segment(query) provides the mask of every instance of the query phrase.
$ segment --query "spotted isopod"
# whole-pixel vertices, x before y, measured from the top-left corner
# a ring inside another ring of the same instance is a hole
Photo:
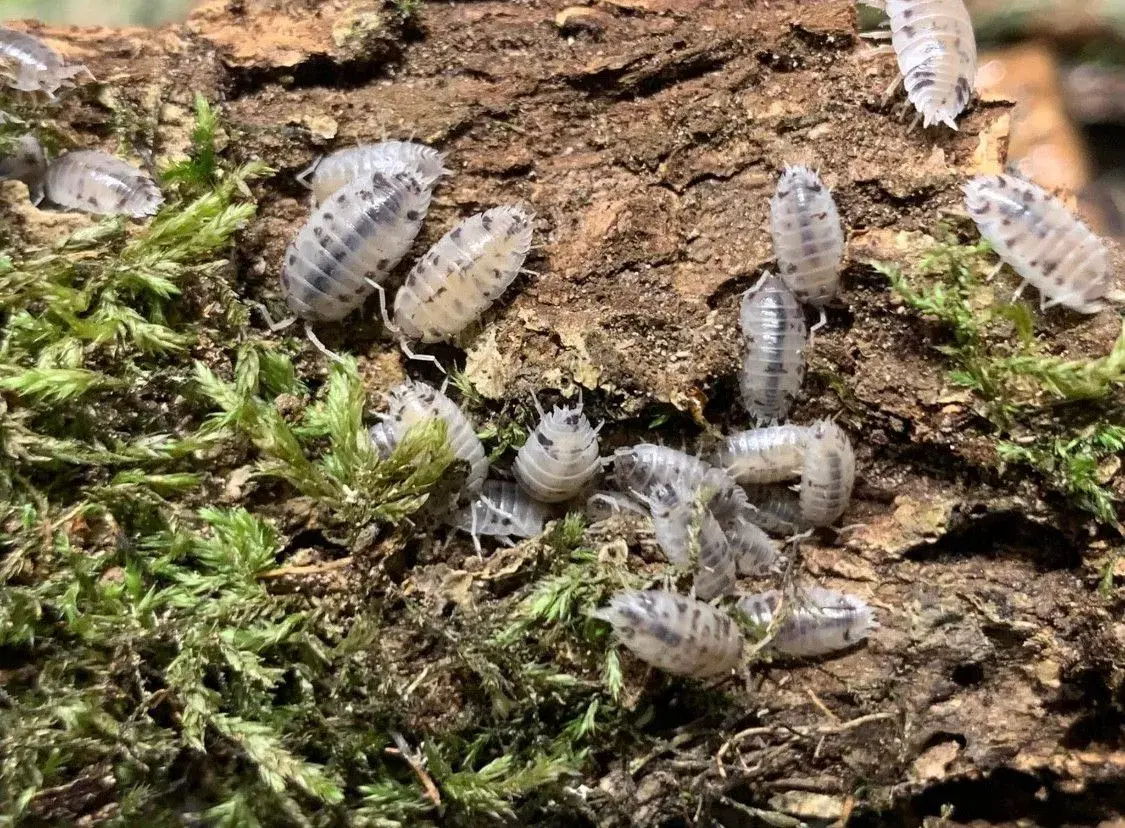
[[[395,441],[401,440],[408,430],[417,423],[437,417],[447,425],[447,439],[455,457],[469,464],[470,470],[465,486],[466,491],[473,493],[479,492],[488,474],[489,464],[483,447],[472,424],[459,407],[441,391],[422,382],[408,381],[395,387],[388,393],[388,413],[382,418],[393,430]]]
[[[846,649],[865,639],[879,626],[871,608],[857,596],[814,587],[798,591],[794,599],[785,602],[782,618],[768,647],[781,654],[798,657],[814,657]],[[769,626],[782,604],[782,593],[775,590],[740,598],[736,606],[755,624]]]
[[[100,151],[81,150],[65,153],[48,166],[45,179],[46,197],[60,206],[97,214],[124,215],[139,218],[155,214],[163,202],[163,196],[154,181],[143,171],[116,157]]]
[[[0,65],[10,87],[21,92],[42,92],[52,98],[60,86],[73,86],[73,77],[82,73],[90,75],[89,70],[82,64],[68,65],[60,55],[34,36],[6,28],[0,27]]]
[[[537,500],[551,504],[568,500],[581,492],[600,470],[598,435],[600,425],[596,430],[582,412],[581,401],[576,407],[556,407],[549,413],[543,412],[536,399],[536,407],[540,417],[539,424],[518,452],[513,469],[517,481]]]
[[[615,484],[623,491],[648,496],[655,485],[662,483],[696,494],[705,490],[711,496],[707,506],[720,522],[738,515],[746,504],[746,494],[730,475],[699,458],[665,446],[644,443],[617,450],[610,461],[613,467],[612,476]]]
[[[280,281],[290,309],[301,318],[312,321],[338,321],[360,307],[375,287],[408,252],[420,228],[429,206],[430,196],[412,173],[402,172],[390,176],[375,171],[342,187],[313,213],[286,251]]]
[[[672,674],[702,678],[717,676],[734,670],[741,662],[744,640],[738,627],[727,613],[702,602],[662,590],[636,591],[617,592],[611,599],[609,605],[592,613],[592,617],[608,622],[613,627],[616,637],[642,661]]]
[[[26,134],[17,139],[14,151],[6,157],[0,160],[0,180],[19,180],[26,184],[33,204],[39,204],[44,197],[44,181],[47,167],[47,163],[43,147],[34,135]]]
[[[394,304],[394,322],[404,338],[429,343],[452,339],[489,308],[518,275],[530,248],[532,233],[532,215],[520,206],[500,206],[470,217],[461,222],[436,243],[416,264],[397,293]]]
[[[451,522],[454,527],[470,534],[476,547],[480,551],[480,536],[496,536],[510,544],[513,537],[528,538],[541,534],[548,516],[547,507],[533,499],[516,484],[508,481],[488,480],[484,484],[479,495],[468,506],[454,514]]]
[[[751,504],[752,511],[748,519],[766,531],[778,535],[792,535],[811,528],[810,522],[803,516],[798,495],[787,487],[772,485],[746,486],[746,493]]]
[[[785,417],[801,387],[805,372],[805,349],[808,333],[803,310],[794,295],[780,278],[771,274],[767,275],[742,298],[740,316],[741,327],[746,346],[740,378],[741,399],[748,413],[758,422],[776,421]]]
[[[924,127],[943,123],[956,130],[956,119],[968,105],[974,86],[977,68],[977,52],[975,36],[970,16],[963,0],[886,0],[885,8],[890,22],[892,44],[908,98],[920,115]]]
[[[384,141],[373,144],[365,144],[336,151],[317,160],[297,176],[297,180],[312,189],[316,204],[322,203],[343,186],[376,171],[391,175],[404,171],[414,173],[423,188],[432,191],[440,177],[448,171],[444,167],[444,155],[435,149],[423,144],[406,141]]]
[[[838,292],[845,240],[839,214],[831,193],[816,173],[803,166],[789,166],[781,174],[774,196],[770,199],[771,233],[780,276],[799,301],[820,306],[831,300]]]
[[[715,456],[716,465],[725,469],[740,483],[759,484],[777,482],[799,477],[802,469],[808,432],[807,427],[791,424],[785,424],[741,431],[726,437],[720,444]]]
[[[394,451],[399,441],[396,431],[392,423],[385,421],[373,425],[368,432],[374,449],[381,459],[387,459]]]
[[[738,573],[746,575],[765,575],[777,566],[781,557],[776,543],[766,534],[764,530],[750,520],[744,518],[735,521],[730,525],[723,525],[722,528],[727,538]]]
[[[1106,307],[1105,298],[1121,301],[1121,294],[1110,290],[1112,282],[1107,246],[1089,227],[1069,211],[1061,201],[1030,182],[1010,175],[977,176],[964,187],[966,208],[976,223],[983,237],[989,241],[1002,260],[1013,268],[1023,280],[1020,291],[1030,282],[1040,293],[1040,306],[1044,308],[1061,305],[1083,313],[1095,313]]]
[[[809,427],[809,437],[802,472],[799,501],[802,516],[815,526],[828,526],[844,513],[849,503],[855,479],[855,455],[851,442],[846,433],[834,422],[825,419]]]

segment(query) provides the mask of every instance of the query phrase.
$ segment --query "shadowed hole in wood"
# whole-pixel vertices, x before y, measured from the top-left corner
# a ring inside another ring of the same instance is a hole
[[[979,513],[986,507],[979,506],[966,513],[955,513],[951,517],[948,531],[937,541],[914,546],[905,552],[905,558],[915,561],[927,561],[948,558],[984,557],[993,558],[1010,556],[1033,562],[1040,568],[1048,570],[1077,568],[1081,562],[1081,550],[1071,538],[1056,527],[1035,521],[1015,510]]]

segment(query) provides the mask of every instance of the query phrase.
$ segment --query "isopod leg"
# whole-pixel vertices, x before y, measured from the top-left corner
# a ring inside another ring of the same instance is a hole
[[[306,336],[309,340],[320,352],[331,360],[339,363],[344,360],[336,353],[327,348],[320,340],[307,322],[305,328]]]
[[[992,281],[1002,270],[1005,264],[1005,262],[1001,260],[996,266],[996,267],[989,272],[986,277],[986,281]],[[1026,283],[1022,283],[1019,290],[1021,291]]]
[[[307,189],[313,189],[308,181],[309,177],[313,174],[322,161],[325,156],[321,155],[295,177],[296,181]]]
[[[904,81],[904,76],[900,73],[892,84],[884,92],[883,99],[884,105],[896,93],[899,87]]]
[[[448,375],[448,373],[436,357],[426,354],[417,354],[411,350],[405,339],[399,339],[401,349],[409,360],[421,362],[429,362],[435,365],[441,373]]]
[[[475,549],[479,556],[483,558],[483,553],[480,541],[480,537],[478,529],[478,511],[474,506],[470,506],[470,510],[472,515],[471,526],[471,535]]]
[[[809,344],[811,345],[814,340],[816,332],[825,327],[827,323],[826,311],[825,311],[824,307],[819,307],[819,320],[813,327],[809,329]]]
[[[545,413],[537,397],[535,390],[531,390],[530,394],[533,404],[540,420],[544,419]]]
[[[767,278],[769,278],[771,274],[767,271],[759,278],[757,282],[746,291],[743,296],[755,294]]]
[[[294,315],[276,322],[272,318],[267,308],[260,302],[252,301],[248,303],[260,312],[269,330],[276,333],[289,327],[297,321],[298,317]]]
[[[365,277],[365,281],[377,293],[381,317],[385,327],[389,331],[393,333],[398,333],[399,329],[394,325],[388,313],[386,298],[386,292],[382,285],[369,277]]]
[[[1028,283],[1026,280],[1021,280],[1021,283],[1013,294],[1011,301],[1013,303],[1019,300],[1025,288],[1027,287]],[[995,271],[998,272],[999,268]],[[1001,267],[1004,265],[1001,263]]]

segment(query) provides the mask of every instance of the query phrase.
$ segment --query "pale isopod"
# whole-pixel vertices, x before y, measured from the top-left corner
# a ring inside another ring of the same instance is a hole
[[[608,606],[595,611],[591,616],[611,624],[618,639],[639,658],[649,664],[672,674],[705,678],[727,673],[740,664],[743,647],[743,637],[733,619],[724,612],[699,601],[665,591],[624,591],[613,596]]]
[[[311,188],[317,204],[321,203],[346,184],[377,171],[390,175],[405,171],[414,173],[423,188],[432,191],[440,177],[446,173],[443,154],[427,145],[406,141],[384,141],[373,144],[366,144],[339,150],[317,160],[297,176],[297,180]]]
[[[831,193],[816,173],[802,166],[785,167],[770,203],[771,233],[780,276],[799,301],[820,306],[831,300],[838,292],[845,240],[839,214]]]
[[[984,238],[990,242],[1002,260],[1013,268],[1026,283],[1032,284],[1040,293],[1040,307],[1048,308],[1059,304],[1083,313],[1094,313],[1106,307],[1104,300],[1110,292],[1111,280],[1108,250],[1103,240],[1067,209],[1063,203],[1034,184],[1010,175],[975,177],[965,187],[965,205]],[[1119,298],[1115,292],[1110,298]]]
[[[0,180],[19,180],[26,184],[33,204],[39,204],[44,196],[44,181],[47,165],[45,154],[41,144],[34,135],[26,134],[19,138],[12,153],[0,161]]]
[[[373,425],[369,431],[369,436],[376,452],[380,458],[386,459],[392,455],[400,440],[391,422],[384,421]]]
[[[116,157],[100,151],[81,150],[65,153],[48,166],[45,179],[46,197],[60,206],[97,214],[125,215],[137,218],[154,215],[163,202],[163,196],[154,181],[143,171]]]
[[[518,206],[500,206],[470,217],[459,224],[435,244],[417,263],[396,295],[394,306],[394,322],[405,338],[429,343],[450,339],[458,334],[485,311],[504,291],[518,275],[530,248],[532,233],[531,214]]]
[[[747,519],[768,532],[778,535],[792,535],[812,527],[809,521],[803,516],[798,495],[787,487],[771,485],[746,486],[746,493],[751,504],[751,511]]]
[[[808,432],[806,427],[790,424],[785,424],[742,431],[727,437],[720,444],[715,456],[716,465],[727,470],[738,482],[754,484],[778,482],[799,476],[802,469]]]
[[[846,649],[867,638],[878,626],[874,613],[865,601],[855,596],[815,587],[797,591],[795,599],[785,602],[782,619],[775,630],[769,647],[780,654],[801,657],[819,656]],[[774,590],[763,593],[741,597],[736,606],[754,623],[763,626],[769,626],[782,604],[782,593]]]
[[[447,438],[455,457],[469,464],[470,470],[465,486],[467,492],[474,493],[479,492],[488,474],[489,464],[483,447],[472,424],[458,406],[442,392],[424,383],[408,380],[393,389],[388,394],[388,412],[383,418],[393,429],[396,442],[401,439],[414,424],[437,417],[444,421],[447,427]]]
[[[540,423],[518,452],[513,469],[517,481],[534,497],[542,502],[553,503],[568,500],[584,489],[601,468],[599,455],[598,432],[583,414],[581,403],[574,407],[557,407],[545,414],[535,401],[540,417]]]
[[[495,536],[510,542],[511,537],[528,538],[541,534],[548,516],[547,507],[531,498],[515,483],[504,481],[490,480],[485,482],[478,497],[454,515],[451,522],[454,527],[470,533],[476,548],[480,551],[479,536]]]
[[[389,176],[377,171],[344,186],[314,212],[287,249],[281,274],[281,285],[290,309],[304,320],[329,321],[341,319],[360,307],[373,290],[372,282],[380,283],[409,250],[421,226],[429,205],[430,195],[413,174],[404,172]]]
[[[920,115],[926,128],[941,122],[956,130],[956,120],[969,102],[974,86],[977,67],[977,53],[975,35],[970,16],[963,0],[886,0],[885,8],[890,21],[892,43],[908,98]]]
[[[824,420],[809,427],[809,437],[804,460],[800,489],[800,505],[802,517],[815,526],[828,526],[844,513],[849,503],[855,478],[855,459],[853,447],[846,433],[832,421]]]
[[[764,575],[777,566],[780,556],[776,543],[767,536],[765,531],[749,519],[743,518],[722,527],[727,538],[738,573],[746,575]]]
[[[740,320],[746,347],[740,378],[741,399],[748,413],[758,422],[781,420],[787,414],[801,386],[805,372],[805,349],[808,333],[803,311],[795,296],[776,275],[767,275],[742,298]]]
[[[28,34],[0,27],[0,65],[7,76],[9,86],[21,92],[42,92],[53,98],[56,91],[63,86],[73,85],[72,80],[75,75],[90,72],[83,64],[67,65],[63,57],[35,37]]]

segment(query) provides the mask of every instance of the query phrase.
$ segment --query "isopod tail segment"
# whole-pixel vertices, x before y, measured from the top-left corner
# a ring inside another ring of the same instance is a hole
[[[448,372],[436,357],[426,354],[418,354],[411,350],[399,326],[395,325],[388,312],[387,307],[386,291],[380,283],[369,278],[365,280],[377,293],[381,318],[387,331],[395,336],[404,355],[412,361],[432,363],[438,370],[448,378]]]

